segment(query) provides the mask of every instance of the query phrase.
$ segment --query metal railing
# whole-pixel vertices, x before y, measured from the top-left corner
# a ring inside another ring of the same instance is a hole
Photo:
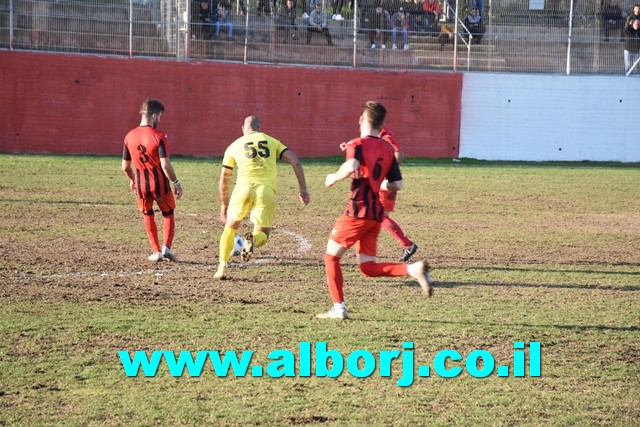
[[[344,20],[331,20],[334,10],[330,0],[324,0],[323,10],[327,13],[332,46],[328,46],[325,35],[313,33],[308,44],[308,8],[313,0],[296,0],[297,20],[295,27],[285,24],[281,15],[285,0],[230,0],[232,36],[225,27],[215,38],[215,27],[198,21],[199,2],[188,0],[0,0],[0,49],[124,55],[135,57],[156,57],[238,62],[364,68],[517,72],[556,74],[598,74],[625,75],[621,28],[605,37],[600,11],[602,0],[485,0],[482,13],[486,30],[481,44],[468,43],[473,38],[463,23],[469,7],[478,0],[444,0],[443,9],[446,15],[454,17],[455,44],[442,45],[439,41],[440,31],[428,31],[412,22],[408,50],[371,48],[365,13],[375,0],[354,0],[352,6],[346,0],[340,13]],[[403,0],[390,1],[390,15],[402,5],[413,19],[419,15],[410,10],[412,4]],[[625,15],[631,12],[632,1],[618,0]],[[627,74],[638,72],[636,67]],[[387,29],[390,40],[392,29]]]

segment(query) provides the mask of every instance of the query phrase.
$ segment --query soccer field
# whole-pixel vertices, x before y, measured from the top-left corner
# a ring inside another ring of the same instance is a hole
[[[275,228],[268,242],[247,264],[234,263],[229,271],[232,280],[214,281],[220,235],[218,185],[221,159],[174,158],[172,162],[186,191],[176,210],[177,229],[173,248],[181,262],[152,264],[143,224],[117,157],[49,156],[0,154],[0,425],[371,425],[489,425],[493,426],[534,425],[638,425],[640,411],[640,165],[576,163],[544,164],[409,159],[403,166],[404,187],[392,216],[420,247],[413,260],[428,259],[436,285],[433,298],[425,298],[415,280],[400,278],[366,279],[359,274],[352,251],[342,260],[350,319],[343,322],[317,319],[313,316],[331,307],[322,258],[329,232],[346,203],[347,181],[326,190],[323,177],[336,169],[342,159],[302,159],[312,199],[308,207],[299,206],[296,179],[287,164],[281,164]],[[119,352],[143,351],[149,356],[163,350],[168,352],[210,355],[198,376],[190,367],[178,371],[161,362],[154,375],[127,376]],[[213,358],[251,350],[252,366],[263,365],[264,375],[219,373]],[[397,261],[401,247],[383,230],[378,253],[382,260]],[[410,356],[414,358],[416,372],[411,385],[402,386]],[[318,368],[318,344],[336,352]],[[304,373],[308,355],[302,343],[311,343],[310,375]],[[461,361],[449,356],[437,371],[438,355],[461,355]],[[396,349],[401,355],[389,365],[382,360]],[[417,366],[431,366],[431,375],[419,377]],[[532,343],[540,343],[539,362],[535,359]],[[292,354],[293,366],[275,356]],[[345,363],[338,376],[338,355]]]

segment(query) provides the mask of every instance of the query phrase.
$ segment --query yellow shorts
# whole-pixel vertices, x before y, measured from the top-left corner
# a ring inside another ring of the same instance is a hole
[[[250,213],[250,221],[257,226],[267,228],[272,228],[276,201],[274,189],[268,186],[248,183],[236,184],[232,193],[227,211],[227,217],[236,221],[241,221]]]

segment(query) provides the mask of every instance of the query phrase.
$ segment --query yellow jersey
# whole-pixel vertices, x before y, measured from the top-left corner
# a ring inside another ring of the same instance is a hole
[[[225,151],[223,159],[222,166],[229,169],[233,169],[237,167],[237,175],[236,184],[242,183],[259,184],[267,185],[275,190],[277,175],[276,162],[287,149],[280,141],[268,135],[258,131],[254,131],[235,140]]]

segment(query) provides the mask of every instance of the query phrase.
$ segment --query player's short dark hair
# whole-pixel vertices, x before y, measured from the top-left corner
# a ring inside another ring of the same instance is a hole
[[[164,105],[160,102],[156,100],[151,98],[147,98],[141,105],[139,113],[142,115],[147,115],[158,114],[163,113],[165,109]]]
[[[373,128],[381,128],[384,123],[386,116],[386,109],[381,103],[374,101],[367,101],[364,107],[363,115],[371,124]]]

